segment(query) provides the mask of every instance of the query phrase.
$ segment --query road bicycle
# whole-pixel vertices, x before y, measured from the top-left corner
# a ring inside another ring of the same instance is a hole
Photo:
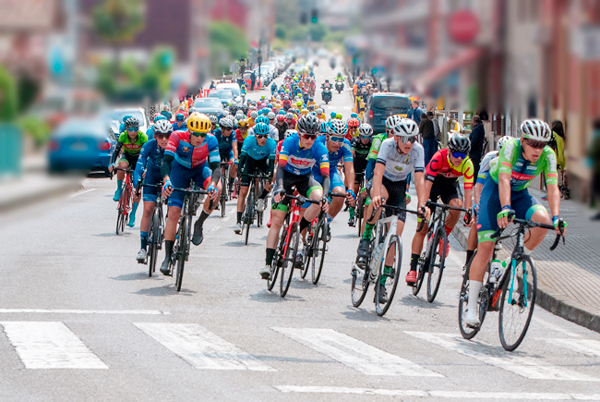
[[[115,167],[112,172],[120,170],[124,171],[126,175],[124,181],[123,179],[121,194],[119,199],[117,208],[118,212],[116,227],[116,236],[124,232],[125,223],[129,218],[129,214],[132,208],[133,193],[132,174],[134,170],[130,167],[126,168],[126,169]]]
[[[359,179],[359,189],[356,200],[355,214],[354,218],[354,222],[351,226],[357,226],[357,230],[359,238],[362,234],[362,225],[364,217],[365,203],[368,197],[366,191],[363,192],[365,172],[361,173],[356,173],[356,175]]]
[[[221,194],[220,192],[219,205],[221,214],[221,218],[225,216],[226,202],[231,199],[232,188],[230,188],[229,182],[229,178],[231,166],[232,162],[220,162],[221,174],[221,180],[223,184]]]
[[[513,219],[515,212],[511,211],[508,218],[516,224],[517,228],[508,235],[502,237],[503,229],[498,228],[492,236],[495,240],[495,244],[492,261],[497,258],[497,253],[500,249],[499,243],[508,238],[516,237],[515,246],[513,250],[506,269],[493,275],[490,273],[491,261],[488,265],[487,269],[477,302],[480,325],[472,328],[462,321],[466,313],[469,294],[469,273],[473,257],[465,267],[459,300],[458,317],[461,335],[466,339],[472,339],[480,330],[488,311],[499,311],[499,336],[503,348],[508,351],[513,351],[520,345],[525,336],[533,314],[536,299],[537,287],[537,275],[533,260],[530,256],[524,253],[524,238],[526,230],[532,228],[542,228],[554,231],[554,226],[517,218]],[[556,249],[561,238],[565,243],[563,221],[558,225],[562,234],[557,234],[554,242],[550,250]]]
[[[374,210],[368,222],[372,222],[378,211],[381,211],[376,227],[375,236],[371,238],[369,249],[369,255],[368,259],[360,258],[353,264],[352,272],[351,293],[353,307],[359,307],[363,302],[371,282],[375,287],[374,301],[377,315],[382,316],[387,312],[391,305],[400,277],[400,271],[402,259],[402,242],[397,233],[398,214],[402,212],[413,213],[421,216],[421,212],[410,210],[403,208],[384,204]],[[389,253],[394,253],[394,259],[390,269],[386,269],[385,260]],[[376,285],[383,282],[387,298],[381,297],[382,287]],[[392,215],[385,216],[388,210]]]
[[[190,249],[193,215],[194,217],[200,204],[199,199],[200,194],[208,195],[208,192],[193,185],[188,188],[173,188],[174,191],[180,191],[185,193],[181,214],[178,223],[178,227],[175,241],[173,247],[170,263],[171,272],[175,272],[175,284],[177,292],[181,290],[182,281],[185,263],[188,260]]]
[[[320,278],[324,262],[325,254],[327,250],[327,245],[331,237],[327,215],[321,208],[319,215],[313,221],[307,231],[306,239],[303,267],[301,272],[301,276],[304,280],[310,267],[312,284],[316,285]],[[330,193],[330,197],[341,197],[346,198],[346,194],[336,193]]]
[[[251,225],[256,221],[259,228],[262,225],[263,219],[264,208],[258,208],[258,201],[264,190],[264,181],[270,179],[269,176],[259,173],[260,171],[256,169],[255,173],[250,176],[251,180],[246,202],[246,208],[242,218],[243,228],[245,227],[245,244],[248,245],[249,234]],[[267,200],[263,200],[264,204],[265,206]]]
[[[149,278],[154,273],[158,256],[158,250],[161,250],[164,239],[164,222],[163,205],[164,205],[162,193],[162,184],[157,184],[153,185],[149,184],[144,184],[143,187],[152,187],[158,189],[155,205],[153,211],[148,233],[148,256],[146,262],[147,263],[149,258]]]
[[[426,245],[418,261],[417,268],[417,279],[413,287],[413,295],[417,295],[421,289],[426,273],[427,275],[427,301],[432,303],[437,295],[445,266],[445,262],[448,239],[445,229],[445,224],[448,212],[454,210],[469,213],[467,209],[427,201],[426,205],[432,209],[432,216],[429,223],[429,229],[426,238],[427,240]]]

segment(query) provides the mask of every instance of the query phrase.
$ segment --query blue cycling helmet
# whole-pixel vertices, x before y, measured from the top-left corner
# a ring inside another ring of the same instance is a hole
[[[259,123],[255,125],[253,129],[255,135],[267,135],[270,133],[270,129],[268,125],[264,123]]]
[[[180,113],[179,112],[176,116],[176,120],[179,121],[184,121],[184,115]]]
[[[133,116],[129,115],[125,115],[122,120],[124,124],[129,118],[133,118]]]
[[[337,114],[336,112],[331,112],[330,114],[330,118],[332,119],[336,118]]]
[[[285,111],[283,109],[279,111],[278,114],[285,115]]]
[[[355,113],[352,113],[350,117],[352,118],[356,118],[359,116]]]
[[[268,126],[270,122],[267,116],[259,116],[255,121],[256,124],[263,123],[267,125]]]
[[[160,120],[167,119],[164,115],[160,115],[155,117],[153,122],[155,123]]]
[[[323,133],[327,133],[327,128],[328,124],[324,122],[322,122],[320,128],[320,132]]]

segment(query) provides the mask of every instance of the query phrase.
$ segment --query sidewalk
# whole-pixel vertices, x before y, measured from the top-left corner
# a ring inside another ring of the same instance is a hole
[[[560,244],[553,253],[549,249],[556,237],[548,232],[544,241],[532,254],[537,269],[538,281],[537,305],[561,317],[585,327],[600,332],[600,222],[589,219],[598,213],[575,201],[561,200],[561,217],[568,222],[568,231],[565,244]],[[469,230],[459,221],[452,233],[462,246],[466,249]],[[535,180],[529,190],[539,201],[544,193],[539,190],[539,181]],[[508,257],[508,253],[512,251],[515,242],[509,241],[503,243],[502,257]],[[541,202],[548,208],[548,201]]]

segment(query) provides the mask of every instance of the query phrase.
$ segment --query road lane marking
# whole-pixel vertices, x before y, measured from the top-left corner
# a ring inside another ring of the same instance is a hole
[[[272,329],[298,342],[343,364],[367,375],[383,375],[390,376],[394,375],[442,377],[442,375],[424,368],[410,361],[406,360],[331,329],[305,328],[289,328],[273,327]]]
[[[223,224],[227,222],[233,215],[233,214],[237,212],[237,207],[233,207],[235,208],[232,208],[227,216],[223,218],[222,219],[218,225],[210,229],[209,232],[213,232],[221,228]]]
[[[458,336],[453,334],[431,333],[404,331],[408,335],[418,338],[478,360],[490,365],[506,370],[530,379],[556,380],[569,381],[600,381],[600,379],[576,372],[563,367],[548,364],[537,359],[519,356],[511,352],[507,352],[500,348],[492,346],[480,341],[475,342],[465,340]]]
[[[557,325],[551,323],[547,321],[540,318],[535,317],[534,320],[539,323],[549,328],[558,332],[560,332],[568,336],[576,338],[580,338],[581,336],[582,335],[567,330]]]
[[[109,369],[106,365],[93,353],[85,345],[66,325],[60,322],[1,322],[7,337],[24,365],[28,369]]]
[[[87,310],[65,309],[0,309],[0,314],[27,313],[56,314],[104,314],[127,315],[168,315],[171,313],[158,310]]]
[[[220,337],[197,324],[151,323],[134,323],[134,325],[158,342],[182,358],[197,369],[226,370],[277,371],[271,367],[263,363]]]
[[[70,195],[69,199],[70,198],[73,198],[80,195],[91,192],[96,190],[96,188],[92,188],[90,189],[78,192],[74,194]]]
[[[587,339],[575,339],[553,338],[540,338],[547,342],[569,349],[573,350],[577,352],[582,353],[588,356],[595,356],[600,357],[600,341]]]
[[[355,388],[327,386],[296,386],[285,385],[273,387],[283,393],[317,393],[340,394],[374,395],[397,396],[409,396],[439,398],[464,399],[479,399],[483,400],[488,399],[513,400],[600,400],[600,394],[581,394],[559,393],[540,393],[518,392],[488,392],[458,391],[410,390],[388,389]]]

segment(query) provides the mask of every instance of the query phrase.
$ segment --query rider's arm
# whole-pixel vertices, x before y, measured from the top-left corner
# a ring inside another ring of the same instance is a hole
[[[472,193],[474,178],[474,167],[472,161],[468,158],[464,163],[463,171],[464,171],[463,175],[464,179],[464,188],[465,194],[463,207],[467,209],[471,208],[472,204]]]
[[[238,176],[240,176],[240,177],[245,173],[245,169],[246,163],[248,159],[248,155],[244,152],[243,151],[239,158],[238,172]]]
[[[354,165],[353,160],[349,160],[344,162],[345,181],[345,185],[346,189],[352,189],[353,186],[355,181],[355,176]]]
[[[500,201],[501,206],[511,205],[511,184],[510,186],[511,174],[509,173],[499,173],[498,178],[499,195]]]
[[[385,164],[381,162],[377,162],[375,166],[373,176],[373,185],[371,194],[372,198],[377,197],[381,197],[381,192],[382,180],[385,170]]]
[[[375,167],[376,163],[376,159],[370,158],[372,159],[368,159],[368,160],[365,172],[365,178],[367,182],[371,180],[373,177]]]
[[[161,175],[165,181],[169,178],[171,169],[171,165],[174,159],[174,157],[172,154],[168,154],[165,152],[162,163],[161,168]]]
[[[418,204],[418,209],[423,206],[424,206],[429,197],[425,195],[430,191],[430,186],[428,192],[426,189],[426,183],[424,177],[424,172],[414,172],[414,181],[417,194]],[[431,181],[427,183],[432,183]]]
[[[116,161],[124,144],[121,140],[122,136],[121,134],[121,136],[115,147],[114,151],[111,158],[111,164],[114,164]]]
[[[560,212],[560,191],[558,185],[558,177],[556,157],[553,151],[546,147],[541,157],[545,159],[546,163],[544,168],[547,190],[547,194],[551,216],[559,216]]]
[[[146,143],[142,148],[140,155],[137,162],[133,176],[133,182],[136,186],[142,176],[142,174],[146,166],[150,152],[150,144]]]
[[[283,184],[284,174],[285,168],[287,164],[287,158],[283,159],[281,155],[280,156],[278,166],[276,173],[276,188],[278,191],[283,190]]]
[[[208,141],[208,145],[209,153],[208,160],[209,166],[212,171],[212,176],[210,185],[216,186],[219,181],[221,177],[220,158],[218,140],[213,136],[207,136],[205,141]]]

